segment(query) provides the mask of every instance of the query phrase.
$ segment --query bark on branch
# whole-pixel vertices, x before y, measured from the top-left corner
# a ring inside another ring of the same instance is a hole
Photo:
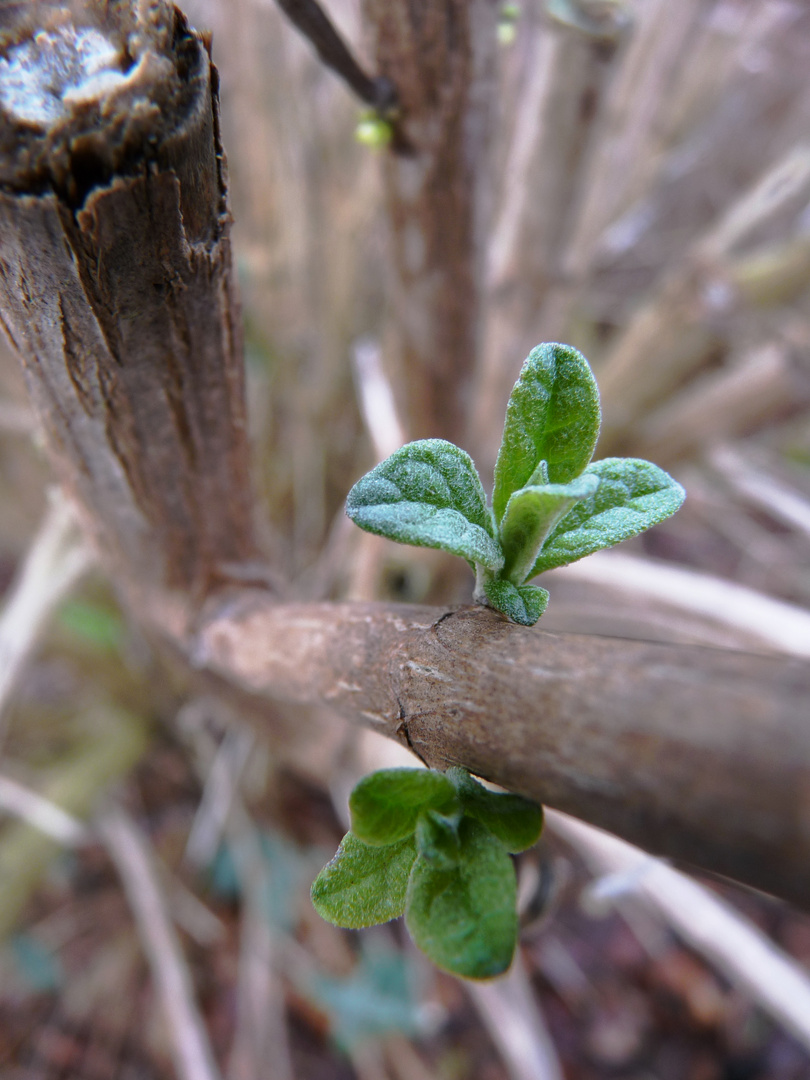
[[[805,662],[695,647],[546,632],[518,627],[485,608],[465,608],[453,613],[427,607],[354,604],[276,605],[263,594],[242,591],[211,606],[201,624],[195,646],[196,661],[257,694],[298,704],[320,704],[402,742],[432,766],[461,765],[505,787],[594,823],[657,853],[685,860],[808,905],[810,886],[810,672]]]
[[[797,662],[674,646],[546,633],[517,627],[480,608],[451,613],[429,608],[335,604],[281,606],[259,589],[224,587],[228,564],[253,558],[238,321],[232,289],[224,167],[218,133],[215,76],[203,42],[170,4],[121,2],[80,8],[75,24],[61,7],[42,5],[50,49],[75,49],[78,36],[92,29],[99,69],[74,75],[61,97],[36,100],[34,39],[30,25],[6,37],[0,73],[0,307],[5,328],[20,354],[56,469],[76,497],[108,570],[134,611],[198,666],[266,700],[323,706],[407,743],[430,764],[459,763],[501,784],[601,825],[661,854],[683,858],[806,904],[810,874],[810,674]],[[442,200],[422,189],[434,214]]]

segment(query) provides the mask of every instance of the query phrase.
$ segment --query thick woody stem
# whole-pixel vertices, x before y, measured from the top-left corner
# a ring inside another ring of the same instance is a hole
[[[0,253],[0,307],[5,330],[22,358],[29,388],[59,474],[84,511],[85,523],[117,580],[136,589],[141,607],[182,633],[190,597],[203,596],[222,564],[246,558],[253,551],[239,318],[233,287],[224,159],[219,139],[216,75],[204,42],[170,4],[133,2],[71,10],[42,5],[42,33],[7,46],[0,67]]]
[[[810,674],[805,662],[703,648],[546,632],[514,626],[486,608],[467,608],[451,614],[436,608],[372,604],[273,605],[261,593],[242,592],[212,607],[201,624],[195,648],[195,660],[256,694],[303,705],[322,704],[405,744],[432,766],[461,765],[503,786],[602,826],[656,853],[681,858],[807,905],[810,886]]]

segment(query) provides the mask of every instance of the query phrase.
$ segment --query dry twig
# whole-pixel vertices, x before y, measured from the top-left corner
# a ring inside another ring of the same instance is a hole
[[[562,573],[581,580],[616,586],[630,593],[642,594],[744,632],[753,643],[757,641],[774,650],[799,657],[810,657],[810,612],[741,585],[706,574],[635,556],[600,552],[584,561],[566,567]]]
[[[15,816],[38,830],[61,845],[69,847],[74,847],[86,842],[90,837],[90,832],[84,823],[51,800],[9,777],[0,776],[0,809]]]
[[[518,954],[506,976],[493,982],[469,982],[468,991],[505,1063],[511,1080],[563,1080],[563,1071],[543,1016],[535,999],[526,972]]]
[[[617,838],[558,812],[549,811],[546,824],[580,853],[596,875],[608,875],[591,886],[589,902],[620,906],[623,896],[639,897],[663,916],[679,937],[700,953],[734,983],[742,987],[810,1051],[810,977],[790,958],[783,953],[756,927],[714,894],[669,866]]]
[[[97,822],[97,828],[120,875],[148,959],[159,997],[177,1073],[180,1080],[220,1080],[220,1075],[213,1056],[204,1024],[194,1000],[192,981],[179,941],[172,925],[148,843],[132,820],[119,807],[110,807]]]
[[[49,498],[49,508],[15,581],[0,617],[0,714],[1,718],[19,676],[49,618],[58,605],[95,562],[93,554],[79,533],[74,507],[58,489],[52,489]],[[0,744],[5,731],[0,726]]]

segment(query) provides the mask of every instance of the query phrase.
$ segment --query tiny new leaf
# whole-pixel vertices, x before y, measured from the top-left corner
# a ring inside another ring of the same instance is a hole
[[[408,929],[416,944],[439,967],[461,977],[481,979],[494,977],[506,971],[511,962],[516,942],[517,928],[515,872],[510,858],[502,844],[484,827],[466,816],[459,827],[460,859],[458,867],[443,870],[419,854],[413,866],[407,892],[405,918]]]
[[[355,929],[379,924],[401,916],[404,910],[408,880],[417,852],[413,836],[386,847],[373,847],[365,844],[350,832],[344,838],[335,856],[317,876],[311,888],[311,896],[314,907],[324,920],[341,927]]]
[[[389,845],[413,834],[420,813],[432,809],[448,811],[453,809],[457,802],[455,787],[445,775],[437,771],[406,768],[396,768],[374,772],[359,782],[352,792],[349,800],[352,833],[368,845]]]
[[[549,597],[548,591],[539,586],[527,585],[517,586],[501,578],[489,578],[484,580],[484,594],[490,606],[505,615],[518,625],[533,626],[545,610]]]
[[[650,462],[638,459],[608,458],[590,464],[583,474],[598,477],[599,483],[595,493],[578,503],[559,523],[547,539],[529,576],[566,564],[635,536],[672,515],[681,505],[685,497],[684,489],[668,474]]]
[[[416,841],[419,854],[437,869],[452,869],[458,865],[461,855],[459,828],[462,816],[458,813],[451,816],[442,815],[433,809],[419,816],[416,828]]]
[[[351,797],[353,822],[365,821],[375,836],[393,836],[397,805],[410,833],[391,843],[368,844],[349,831],[334,858],[317,877],[310,892],[317,911],[329,921],[344,928],[360,928],[403,915],[416,944],[439,966],[462,977],[487,978],[502,973],[510,964],[517,932],[515,873],[508,853],[523,851],[537,840],[543,824],[543,808],[519,796],[489,791],[460,767],[452,767],[445,775],[431,770],[401,769],[381,771],[361,780]]]
[[[473,600],[492,607],[520,625],[532,626],[546,609],[548,593],[527,583],[533,576],[634,536],[676,512],[684,497],[683,489],[662,470],[648,462],[632,459],[608,459],[591,464],[601,419],[598,390],[587,360],[573,347],[553,343],[536,346],[525,362],[508,402],[502,442],[497,458],[491,510],[472,460],[464,451],[440,439],[410,442],[354,484],[347,501],[347,514],[362,528],[400,542],[438,548],[466,558],[477,577]],[[370,843],[385,843],[391,833],[364,834]]]
[[[487,827],[501,842],[509,852],[516,853],[527,849],[537,842],[543,827],[543,808],[536,803],[516,794],[490,791],[477,781],[464,769],[451,766],[446,775],[458,791],[464,813],[474,818]]]
[[[541,461],[546,461],[548,480],[553,484],[564,484],[578,476],[591,459],[597,441],[601,420],[597,385],[587,361],[577,350],[569,346],[548,343],[537,346],[525,361],[508,403],[502,442],[496,463],[493,505],[496,521],[500,523],[512,494],[530,483]]]
[[[470,456],[450,442],[430,438],[405,445],[359,480],[350,491],[346,505],[347,515],[363,529],[402,543],[438,548],[463,557],[473,564],[479,563],[494,572],[502,566],[503,558],[493,527],[481,481]]]
[[[597,476],[585,474],[564,485],[559,484],[525,487],[513,493],[509,500],[500,526],[501,542],[505,560],[501,576],[516,585],[521,585],[527,578],[547,537],[569,510],[584,498],[594,494],[599,484]]]

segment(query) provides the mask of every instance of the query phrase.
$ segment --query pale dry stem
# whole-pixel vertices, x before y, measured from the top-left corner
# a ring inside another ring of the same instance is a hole
[[[148,842],[130,817],[119,807],[111,807],[98,821],[98,830],[118,871],[137,925],[142,944],[147,955],[164,1017],[178,1080],[220,1080],[220,1074],[214,1059],[207,1032],[195,1000],[191,976],[180,943],[169,916],[168,907]]]
[[[0,776],[0,810],[16,817],[34,827],[47,836],[63,846],[74,847],[86,842],[90,837],[90,832],[83,822],[52,801],[13,779],[6,776]]]
[[[59,604],[95,562],[93,554],[79,533],[73,506],[58,489],[51,489],[48,509],[8,596],[0,618],[0,744],[5,734],[2,716],[21,673],[49,619]]]
[[[762,509],[804,535],[810,538],[810,501],[801,494],[760,468],[738,449],[724,444],[715,448],[709,459],[711,466],[716,470],[735,492],[757,507]]]
[[[728,626],[747,635],[749,648],[757,642],[768,649],[800,657],[810,657],[810,612],[747,587],[706,574],[639,557],[616,553],[599,552],[564,569],[561,573],[582,580],[619,588],[631,594],[643,595],[696,614],[721,625]]]
[[[480,1015],[507,1068],[511,1080],[563,1080],[563,1071],[545,1020],[533,993],[526,971],[518,952],[509,971],[503,978],[489,982],[467,982],[468,992]]]
[[[551,830],[576,849],[596,875],[606,875],[591,888],[591,904],[601,898],[604,907],[619,906],[629,896],[640,898],[663,918],[680,938],[697,951],[735,985],[742,987],[765,1010],[810,1051],[810,978],[794,961],[780,950],[756,927],[717,896],[683,874],[618,838],[552,809],[547,812],[546,823]]]

